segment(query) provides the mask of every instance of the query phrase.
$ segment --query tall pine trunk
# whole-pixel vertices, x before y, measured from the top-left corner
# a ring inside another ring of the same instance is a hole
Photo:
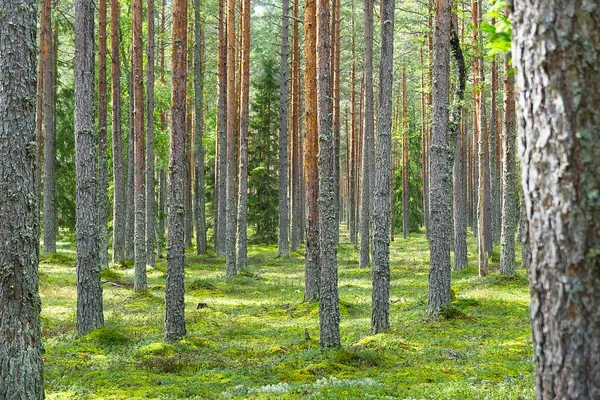
[[[332,129],[332,114],[333,108],[330,71],[330,19],[329,0],[317,0],[316,13],[316,32],[317,104],[319,157],[318,155],[319,190],[318,208],[319,212],[320,278],[319,294],[320,348],[336,348],[340,346],[340,333],[339,329],[340,315],[338,300],[337,251],[337,219],[335,177],[335,147]]]
[[[377,157],[375,171],[375,180],[373,190],[374,195],[373,202],[373,280],[371,326],[373,333],[378,333],[389,330],[389,302],[390,282],[389,249],[390,239],[389,235],[390,191],[390,184],[392,148],[392,96],[388,95],[392,92],[393,76],[394,6],[394,0],[383,0],[382,5],[382,21],[380,34],[381,50],[381,60],[379,76],[379,96]],[[403,88],[405,88],[406,81],[405,70],[403,70]]]
[[[241,30],[242,42],[240,104],[239,155],[239,185],[237,219],[237,234],[238,238],[237,249],[237,269],[239,270],[247,268],[247,219],[248,197],[248,135],[249,113],[249,94],[250,84],[249,80],[250,70],[250,0],[242,0],[242,11]]]
[[[289,0],[283,0],[282,7],[281,48],[280,70],[279,83],[279,191],[279,224],[278,247],[278,253],[280,257],[286,257],[289,253],[289,245],[288,241],[289,235],[288,216],[289,212],[288,193],[288,93],[288,70],[289,48],[288,39],[289,33]]]
[[[185,140],[186,132],[186,92],[187,70],[187,0],[173,0],[172,60],[171,130],[169,165],[168,198],[168,237],[167,270],[165,296],[165,310],[164,333],[166,340],[174,340],[186,333],[185,322],[184,283],[185,244],[184,219]]]
[[[194,108],[195,106],[194,114],[195,118],[194,127],[194,145],[195,179],[194,184],[196,231],[196,246],[197,254],[205,254],[207,250],[206,223],[205,198],[205,155],[203,143],[204,125],[204,111],[203,107],[204,97],[204,27],[201,15],[202,5],[202,0],[194,0],[194,7]]]
[[[236,212],[237,214],[236,201],[237,196],[236,187],[236,145],[235,141],[236,137],[236,109],[235,86],[235,24],[236,0],[227,0],[227,107],[227,122],[226,126],[227,154],[226,183],[226,239],[225,243],[226,271],[227,276],[231,276],[237,274],[236,261]]]
[[[437,317],[441,308],[449,304],[450,300],[450,249],[451,209],[451,188],[447,178],[452,165],[449,161],[448,145],[451,141],[448,132],[449,69],[450,57],[451,5],[450,0],[435,0],[435,22],[433,46],[432,113],[432,131],[430,155],[431,159],[430,190],[430,226],[435,228],[429,230],[430,242],[430,262],[428,308],[429,315]]]
[[[94,17],[95,7],[92,0],[76,0],[75,5],[75,122],[76,190],[76,258],[77,292],[77,331],[81,336],[104,324],[101,278],[101,270],[98,254],[99,246],[97,232],[97,214],[95,201],[97,188],[96,181],[96,168],[97,162],[94,129]]]
[[[319,173],[317,164],[318,144],[317,101],[317,93],[316,40],[316,0],[306,0],[304,8],[304,34],[305,72],[304,78],[305,86],[305,166],[306,208],[307,212],[306,229],[305,272],[305,286],[304,301],[318,301],[319,295],[320,265],[319,254],[319,211],[318,207],[319,185]]]
[[[155,5],[154,0],[148,0],[147,19],[147,33],[148,37],[147,48],[147,84],[146,107],[146,171],[145,178],[146,182],[145,193],[145,242],[146,264],[151,267],[155,267],[155,225],[156,221],[155,212],[155,165],[154,142],[154,109],[155,65]]]
[[[372,77],[373,73],[373,1],[369,0],[363,0],[364,12],[364,55],[365,59],[364,74],[364,114],[362,138],[362,158],[361,162],[359,220],[360,252],[360,257],[359,264],[360,268],[369,268],[370,235],[372,208],[371,194],[372,192],[372,170],[374,166],[374,136],[373,81]]]
[[[351,77],[350,85],[351,89],[351,141],[349,181],[348,200],[348,226],[350,238],[350,243],[356,246],[357,242],[357,231],[356,227],[357,223],[356,213],[357,173],[357,157],[358,151],[357,146],[356,113],[356,78],[355,29],[355,24],[354,1],[352,1],[351,38],[351,54],[352,58]]]
[[[107,40],[107,4],[106,0],[99,0],[99,21],[98,25],[99,29],[98,62],[98,142],[98,187],[96,200],[98,215],[99,255],[100,265],[102,269],[108,268],[108,219],[107,198],[108,194],[107,137]]]
[[[0,399],[44,399],[44,393],[41,331],[40,326],[40,300],[38,292],[39,232],[39,210],[36,196],[37,155],[34,145],[36,138],[35,104],[36,94],[36,50],[37,6],[34,0],[0,1],[0,114],[0,183],[0,261],[0,366]]]
[[[409,223],[409,177],[408,158],[409,154],[408,143],[408,126],[407,115],[408,111],[407,102],[406,79],[406,68],[403,66],[402,79],[402,193],[403,215],[403,237],[407,238],[410,232]],[[380,101],[383,99],[380,95]]]
[[[119,19],[120,13],[119,0],[111,0],[110,7],[111,65],[111,85],[112,107],[112,149],[113,171],[113,186],[114,190],[113,199],[113,263],[118,264],[122,264],[125,260],[125,225],[126,219],[125,178],[123,166],[123,150],[121,120],[121,68],[119,51],[120,47]]]
[[[528,272],[532,300],[530,310],[536,372],[537,399],[594,399],[600,397],[600,244],[600,105],[600,83],[597,78],[600,68],[600,8],[597,3],[549,1],[532,3],[518,0],[513,3],[514,11],[510,18],[513,26],[512,54],[517,85],[519,140],[521,176],[528,222],[527,233],[531,255],[531,263]]]

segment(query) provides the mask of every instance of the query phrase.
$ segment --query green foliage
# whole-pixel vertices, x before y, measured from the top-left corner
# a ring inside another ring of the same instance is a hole
[[[254,235],[249,239],[254,243],[275,243],[277,239],[278,213],[278,160],[279,86],[277,78],[277,68],[274,58],[262,58],[262,71],[253,83],[255,91],[250,122],[249,143],[249,175],[248,224],[254,228]]]
[[[511,40],[512,30],[510,20],[504,15],[503,11],[505,7],[505,0],[500,0],[494,3],[493,2],[491,9],[485,15],[486,18],[495,19],[495,24],[484,21],[481,21],[480,30],[488,35],[486,46],[489,50],[489,56],[492,56],[496,54],[505,54],[511,51]]]

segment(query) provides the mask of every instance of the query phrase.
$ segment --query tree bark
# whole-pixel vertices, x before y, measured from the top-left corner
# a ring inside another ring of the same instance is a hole
[[[331,34],[331,58],[330,67],[331,91],[333,104],[332,105],[332,131],[334,143],[334,177],[336,220],[335,226],[336,232],[336,244],[339,243],[339,236],[340,212],[343,208],[340,195],[340,144],[341,140],[340,135],[340,0],[332,0]]]
[[[111,9],[110,16],[111,54],[111,84],[112,106],[112,149],[113,171],[113,185],[114,189],[113,200],[113,263],[118,264],[122,264],[125,260],[125,226],[126,214],[125,191],[123,161],[123,151],[121,121],[121,69],[119,49],[120,49],[120,39],[119,24],[120,11],[119,0],[111,0],[110,5]]]
[[[56,235],[57,229],[55,195],[55,181],[56,155],[53,104],[54,102],[54,88],[52,50],[51,5],[51,0],[43,0],[43,7],[41,25],[42,34],[41,35],[41,62],[43,66],[43,117],[44,139],[44,183],[43,187],[44,197],[44,210],[43,214],[44,218],[44,254],[56,253]]]
[[[383,0],[382,7],[380,38],[381,46],[381,59],[379,77],[378,139],[377,144],[377,158],[375,170],[375,180],[373,190],[374,195],[373,202],[373,261],[371,329],[375,334],[389,330],[389,300],[390,284],[389,245],[390,241],[389,232],[391,158],[392,140],[392,101],[393,65],[394,17],[394,0]],[[405,89],[406,79],[405,70],[403,70],[403,89]]]
[[[215,187],[216,197],[216,221],[214,225],[215,233],[215,251],[221,256],[225,256],[226,226],[226,185],[227,163],[227,57],[227,40],[226,9],[225,0],[219,0],[218,9],[218,22],[219,26],[218,39],[218,99],[217,110],[218,114],[217,123],[217,133],[216,182]]]
[[[147,290],[146,263],[146,241],[145,237],[146,227],[145,217],[146,213],[145,202],[145,190],[144,150],[145,146],[143,124],[144,120],[143,67],[142,21],[142,0],[132,0],[132,23],[133,35],[132,39],[133,51],[133,91],[134,97],[133,124],[134,146],[134,208],[135,212],[134,223],[134,267],[135,271],[134,282],[134,290],[138,292]]]
[[[357,231],[356,227],[357,223],[356,212],[356,197],[357,187],[356,183],[357,177],[357,156],[358,152],[357,148],[356,113],[356,78],[355,29],[355,24],[354,1],[352,1],[351,38],[351,49],[352,59],[351,80],[350,84],[351,90],[351,141],[349,185],[348,201],[349,227],[350,243],[356,246],[357,242]]]
[[[301,110],[300,103],[301,99],[300,92],[300,56],[299,43],[300,39],[299,34],[299,4],[298,0],[294,0],[292,67],[292,102],[291,111],[292,113],[291,120],[292,152],[291,197],[292,205],[291,222],[290,245],[290,251],[296,251],[300,245],[303,237],[302,230],[303,213],[302,196],[302,165],[301,148],[302,150],[300,127]]]
[[[131,57],[130,63],[130,69],[127,76],[129,91],[129,128],[128,137],[127,160],[127,196],[126,200],[127,204],[126,219],[126,257],[129,261],[134,259],[135,229],[135,199],[134,160],[134,148],[135,144],[134,139],[134,98],[133,57]],[[133,50],[129,53],[133,56]]]
[[[237,194],[236,189],[236,146],[235,142],[236,136],[236,110],[235,87],[235,24],[236,0],[227,0],[227,118],[227,157],[226,180],[226,240],[225,244],[226,268],[226,273],[228,277],[237,274],[236,261],[236,214],[237,210],[236,203]]]
[[[203,107],[204,99],[203,93],[204,89],[204,25],[201,15],[202,5],[201,0],[194,0],[195,27],[194,56],[194,93],[195,120],[194,127],[195,179],[194,183],[196,230],[196,246],[197,254],[205,254],[207,250],[206,223],[205,198],[205,153],[203,144],[204,126],[204,111]]]
[[[526,235],[531,253],[531,263],[528,270],[531,298],[530,310],[536,372],[537,399],[600,399],[600,252],[600,119],[600,83],[597,78],[599,72],[600,10],[597,3],[552,1],[528,3],[517,0],[510,18],[513,26],[513,41],[512,50],[517,86],[519,145],[521,176],[528,222]]]
[[[164,328],[166,340],[174,340],[186,334],[185,321],[184,284],[185,243],[184,220],[185,215],[184,204],[185,155],[186,117],[187,45],[187,0],[173,0],[172,60],[171,130],[168,191],[168,232],[167,271],[165,297],[165,319]]]
[[[317,91],[316,42],[316,0],[305,0],[304,13],[304,33],[305,73],[304,77],[305,87],[305,180],[307,220],[306,233],[305,268],[305,286],[304,301],[313,302],[318,300],[319,296],[320,264],[319,257],[319,211],[318,207],[319,185],[319,173],[317,164],[318,144],[317,99]]]
[[[147,11],[147,32],[148,36],[147,51],[147,84],[146,107],[146,172],[145,177],[146,181],[145,192],[145,242],[146,266],[155,267],[155,223],[156,219],[155,208],[155,165],[154,142],[154,114],[155,60],[155,5],[154,0],[148,0]]]
[[[406,68],[403,66],[402,85],[402,183],[403,223],[403,237],[407,238],[410,232],[409,223],[409,180],[408,157],[408,125],[407,116],[408,110],[407,103],[406,80]],[[382,98],[380,95],[380,102]]]
[[[107,147],[107,48],[107,4],[106,0],[99,0],[99,19],[98,28],[99,32],[98,57],[98,127],[99,131],[98,136],[98,189],[96,198],[98,214],[99,255],[100,265],[102,269],[108,268],[108,219],[107,198],[108,194]]]
[[[75,141],[76,163],[76,247],[77,301],[77,331],[81,336],[104,324],[102,297],[102,288],[100,278],[101,269],[98,256],[99,248],[97,233],[97,215],[95,211],[96,181],[96,156],[94,128],[94,16],[95,6],[92,0],[76,0],[75,5]]]
[[[505,57],[504,103],[505,113],[503,131],[503,176],[502,219],[501,245],[500,252],[500,271],[502,274],[509,275],[515,272],[515,235],[517,220],[516,188],[515,133],[515,109],[514,86],[514,77],[508,72],[511,68],[510,62],[512,54],[508,53]]]
[[[370,263],[369,258],[371,213],[372,171],[374,167],[374,121],[373,96],[373,1],[369,0],[363,0],[364,12],[364,55],[365,59],[364,74],[364,112],[362,139],[361,180],[359,214],[360,257],[359,264],[359,268],[368,268]]]
[[[337,252],[336,224],[337,220],[335,180],[335,148],[332,129],[332,113],[333,109],[331,85],[330,46],[330,17],[329,0],[317,0],[316,7],[316,43],[317,91],[318,139],[319,153],[318,157],[319,189],[318,209],[319,213],[320,274],[319,297],[320,345],[322,349],[340,347],[340,336],[339,325],[340,317],[338,299]]]
[[[449,234],[451,227],[451,199],[450,182],[446,182],[448,171],[453,167],[449,160],[448,110],[451,18],[451,2],[447,0],[435,0],[435,23],[433,48],[432,111],[431,163],[430,186],[430,225],[436,229],[430,229],[430,268],[429,279],[428,312],[430,316],[437,317],[441,308],[449,304],[450,300],[450,239]]]
[[[250,70],[250,25],[251,21],[250,16],[251,12],[250,5],[250,0],[242,0],[242,13],[241,30],[242,42],[240,102],[240,122],[239,145],[239,185],[237,219],[237,234],[238,238],[237,249],[237,269],[239,270],[247,268],[247,219],[248,197],[248,136],[249,114],[249,94],[250,84],[249,80]],[[286,146],[286,156],[287,154],[287,144]],[[286,166],[286,176],[287,174],[287,164]],[[287,218],[286,220],[286,230],[287,228]],[[287,187],[285,195],[287,196]]]
[[[289,48],[288,39],[289,33],[289,23],[288,19],[289,9],[289,0],[283,0],[282,7],[281,50],[279,87],[280,89],[279,120],[279,224],[278,247],[278,253],[280,257],[285,257],[289,255],[289,226],[288,216],[289,212],[288,197],[288,127],[288,70]]]
[[[489,175],[491,194],[490,198],[491,202],[490,204],[491,210],[492,245],[500,243],[501,227],[501,206],[500,179],[498,175],[498,164],[500,163],[498,159],[498,135],[497,128],[498,120],[496,102],[496,95],[498,87],[497,66],[496,58],[494,57],[491,64],[491,71],[490,116],[489,146],[488,150],[489,156]],[[492,25],[496,21],[492,19]]]
[[[0,226],[0,296],[0,387],[0,399],[44,399],[43,368],[43,348],[40,325],[40,300],[38,291],[39,233],[39,209],[36,191],[37,160],[35,108],[36,94],[36,49],[37,8],[35,0],[1,1],[0,4],[0,106],[0,155],[2,159],[0,166]]]

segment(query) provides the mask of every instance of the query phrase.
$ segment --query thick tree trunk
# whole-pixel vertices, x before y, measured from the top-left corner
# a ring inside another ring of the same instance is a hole
[[[43,7],[41,23],[41,29],[43,32],[41,36],[41,60],[43,71],[43,117],[44,139],[44,182],[43,186],[44,198],[44,210],[43,214],[44,218],[44,254],[56,252],[56,241],[57,223],[56,219],[55,190],[56,150],[55,144],[54,115],[53,109],[54,99],[54,88],[52,50],[51,5],[51,0],[43,0]]]
[[[374,121],[373,96],[373,1],[369,0],[363,0],[364,12],[364,53],[365,60],[364,73],[364,121],[363,119],[361,174],[360,180],[361,184],[360,193],[359,218],[360,253],[359,268],[369,268],[370,231],[372,208],[371,200],[372,184],[372,169],[374,169]]]
[[[319,296],[320,348],[335,348],[340,346],[340,334],[339,327],[340,317],[338,299],[337,253],[337,234],[336,224],[337,220],[335,180],[335,153],[332,126],[332,101],[330,59],[330,19],[329,0],[317,0],[316,13],[316,42],[317,92],[318,138],[319,154],[318,158],[319,186],[318,208],[319,212],[320,276]]]
[[[390,187],[392,144],[392,101],[393,65],[394,15],[394,0],[383,0],[382,5],[382,19],[380,35],[381,49],[381,59],[379,77],[379,98],[377,156],[375,171],[375,180],[373,190],[373,275],[372,282],[373,286],[372,297],[371,328],[374,334],[389,330],[389,303],[390,281],[389,252],[389,239]],[[406,80],[405,71],[403,69],[403,89],[405,89]]]
[[[0,167],[0,247],[0,341],[0,399],[44,399],[44,393],[41,331],[40,326],[40,299],[38,294],[39,220],[38,198],[36,198],[37,152],[34,145],[36,138],[35,108],[36,90],[36,50],[37,6],[34,0],[0,1],[0,69],[2,73],[0,80],[0,154],[2,160]]]
[[[237,211],[236,204],[237,193],[236,189],[236,145],[235,141],[236,137],[236,109],[235,86],[235,14],[236,10],[235,6],[236,0],[227,0],[227,113],[227,157],[226,180],[226,240],[225,244],[226,268],[226,273],[228,277],[237,274],[236,263],[236,215]]]
[[[142,0],[132,0],[132,22],[133,36],[132,40],[133,50],[133,86],[134,102],[133,119],[134,151],[134,208],[135,212],[134,221],[134,266],[135,270],[134,283],[134,290],[138,292],[147,290],[146,263],[146,241],[145,236],[146,228],[145,217],[146,213],[145,198],[144,148],[145,146],[143,125],[144,119],[143,66],[142,21]]]
[[[516,191],[515,130],[515,109],[514,86],[514,77],[508,72],[511,68],[510,62],[511,54],[505,55],[504,105],[505,112],[503,132],[503,171],[502,224],[500,256],[500,273],[507,275],[514,273],[515,269],[515,233],[517,225],[517,214],[518,210],[516,202]]]
[[[435,229],[430,229],[430,262],[428,308],[429,315],[437,317],[441,308],[449,304],[450,300],[450,250],[451,208],[451,185],[447,180],[449,171],[452,167],[449,158],[448,145],[451,141],[448,132],[449,67],[450,62],[451,2],[447,0],[435,0],[435,22],[433,52],[432,121],[430,189],[430,224]]]
[[[219,38],[218,43],[219,50],[218,61],[218,99],[217,110],[218,114],[217,123],[217,134],[216,181],[215,185],[216,199],[217,219],[214,225],[215,233],[215,251],[221,256],[225,256],[226,226],[226,185],[227,163],[227,27],[225,19],[227,14],[225,0],[219,0],[218,11]]]
[[[98,139],[98,187],[96,200],[98,215],[99,255],[100,265],[102,269],[108,268],[108,219],[107,198],[108,194],[107,137],[107,40],[107,7],[106,0],[99,0],[99,19],[98,28],[99,32],[98,59]]]
[[[184,273],[185,254],[184,207],[185,154],[186,118],[187,44],[187,0],[173,0],[172,66],[171,126],[168,193],[168,241],[166,289],[165,294],[165,317],[164,328],[166,340],[173,340],[185,334]]]
[[[241,28],[242,44],[240,102],[239,159],[239,194],[237,216],[237,234],[238,238],[237,249],[237,269],[239,270],[247,268],[247,219],[248,197],[248,135],[249,113],[249,94],[250,84],[249,80],[250,70],[250,17],[251,13],[250,4],[250,0],[243,0],[242,5],[242,15]]]
[[[75,5],[75,141],[76,163],[76,251],[77,297],[77,331],[81,336],[104,324],[102,297],[102,288],[100,278],[101,269],[98,256],[97,217],[95,209],[96,185],[96,156],[94,126],[94,3],[90,0],[76,0]]]
[[[194,184],[196,231],[196,246],[197,254],[205,254],[207,250],[206,223],[205,198],[205,155],[203,143],[204,125],[204,111],[203,106],[204,98],[203,94],[204,86],[204,27],[201,12],[202,7],[201,0],[194,0],[195,31],[194,52],[194,112],[195,116],[194,129],[194,145],[195,179]]]
[[[288,92],[288,70],[289,48],[288,40],[289,22],[288,18],[289,12],[289,0],[283,0],[282,7],[281,48],[279,87],[280,96],[279,113],[279,200],[279,224],[278,247],[278,253],[280,257],[285,257],[289,255],[289,222],[288,217],[289,213],[288,192]]]
[[[306,0],[304,8],[304,33],[305,73],[304,78],[305,88],[305,177],[307,218],[306,235],[305,266],[305,286],[304,301],[312,302],[318,300],[319,296],[320,263],[319,258],[319,211],[318,207],[319,185],[319,173],[317,164],[318,144],[317,105],[316,34],[316,0]]]
[[[148,0],[147,11],[147,32],[148,36],[147,49],[147,85],[146,108],[146,172],[145,177],[146,181],[145,194],[145,242],[146,266],[155,267],[155,220],[155,165],[154,142],[154,113],[155,59],[155,45],[154,0]]]
[[[120,13],[119,0],[111,0],[110,7],[111,62],[112,128],[112,149],[113,171],[113,186],[114,190],[113,201],[113,263],[118,264],[122,264],[125,260],[125,223],[126,219],[125,186],[125,178],[123,166],[123,151],[121,121],[121,68],[119,51],[120,47],[119,19]]]
[[[43,137],[43,104],[44,63],[40,61],[37,64],[37,80],[36,103],[36,161],[35,190],[35,198],[38,203],[41,201],[42,167]],[[43,43],[45,34],[44,29],[40,29],[39,41],[40,53],[40,58],[43,59],[43,55],[41,50],[44,46]],[[40,19],[40,25],[42,25],[42,21],[46,18],[44,14],[46,9],[42,6],[39,13]],[[38,231],[38,239],[40,235]],[[38,230],[40,227],[38,224]]]
[[[600,84],[598,80],[600,51],[600,9],[597,3],[548,1],[531,3],[517,0],[510,18],[513,26],[513,63],[516,72],[521,180],[524,193],[528,224],[526,234],[531,252],[531,263],[528,271],[532,300],[530,310],[536,370],[537,399],[600,399],[600,236],[600,119]]]

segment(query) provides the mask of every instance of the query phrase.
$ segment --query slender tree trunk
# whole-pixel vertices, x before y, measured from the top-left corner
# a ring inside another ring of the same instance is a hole
[[[330,57],[330,19],[329,0],[317,0],[316,7],[316,48],[317,88],[318,144],[320,153],[318,158],[319,186],[318,208],[319,212],[320,276],[319,296],[320,338],[320,348],[335,348],[340,346],[340,337],[339,324],[340,318],[338,298],[337,253],[336,223],[337,219],[335,180],[335,153],[332,126],[332,116],[333,106],[332,101]]]
[[[505,114],[503,132],[503,173],[502,226],[500,256],[500,270],[502,274],[509,275],[515,272],[515,234],[517,223],[517,210],[515,187],[516,183],[515,138],[515,110],[514,87],[514,77],[508,72],[511,68],[510,62],[511,56],[510,53],[505,56],[505,68],[504,93]]]
[[[357,160],[357,144],[356,119],[356,68],[355,39],[354,1],[352,1],[351,38],[352,65],[351,74],[351,140],[349,190],[348,197],[349,230],[350,242],[356,246],[357,242],[356,222],[356,198],[357,186],[356,188],[357,172],[356,168]]]
[[[448,171],[453,167],[449,160],[448,145],[451,141],[448,132],[449,67],[451,19],[451,2],[447,0],[435,0],[435,22],[433,52],[432,121],[430,189],[430,225],[436,229],[430,229],[430,262],[428,308],[429,315],[437,317],[441,308],[449,304],[450,300],[450,263],[449,234],[451,227],[451,191],[450,182],[446,182]]]
[[[187,38],[187,0],[173,0],[172,66],[171,126],[168,193],[168,231],[167,270],[165,300],[165,319],[164,328],[166,340],[173,340],[185,334],[184,271],[185,255],[184,209],[185,147],[186,125]]]
[[[473,109],[472,122],[473,132],[471,146],[472,164],[471,162],[472,190],[472,202],[469,206],[471,210],[473,224],[472,222],[473,235],[477,238],[479,225],[477,215],[479,196],[478,190],[479,186],[479,158],[478,154],[480,129],[479,128],[479,112],[480,108],[478,92],[481,90],[479,80],[479,58],[476,53],[480,51],[478,38],[479,22],[478,13],[479,5],[479,0],[472,0],[471,7],[471,11],[473,28],[472,32],[473,50],[475,54],[472,59],[473,88],[472,99]]]
[[[371,325],[372,333],[379,333],[389,330],[389,302],[390,280],[389,253],[389,242],[390,182],[392,138],[392,101],[393,65],[394,15],[394,0],[383,0],[382,5],[382,19],[380,35],[381,49],[381,60],[379,76],[379,99],[378,124],[377,161],[376,159],[373,206],[374,210],[373,227],[373,283]],[[405,70],[403,70],[403,105],[405,101],[405,90],[406,80]]]
[[[154,130],[154,97],[155,75],[155,20],[154,0],[148,0],[147,25],[148,34],[147,53],[147,85],[146,108],[146,161],[145,214],[146,223],[145,230],[146,266],[155,267],[155,196],[155,179]]]
[[[138,292],[147,290],[146,265],[146,241],[145,237],[146,227],[145,217],[146,213],[145,202],[145,191],[144,146],[145,146],[143,125],[144,119],[143,68],[142,21],[142,0],[133,0],[132,4],[133,46],[133,86],[134,102],[133,119],[134,151],[134,208],[135,212],[134,223],[134,264],[135,268],[134,285],[134,290]]]
[[[485,118],[485,93],[483,89],[484,83],[484,73],[483,60],[481,57],[478,62],[480,87],[478,95],[479,96],[478,129],[480,133],[479,137],[478,148],[478,205],[477,209],[478,231],[478,256],[479,276],[482,277],[488,274],[488,260],[491,254],[488,251],[487,242],[492,239],[487,235],[491,233],[486,227],[486,222],[488,207],[488,197],[486,181],[488,177],[488,171],[486,168],[486,159],[487,153],[486,149],[487,143],[487,130]]]
[[[318,206],[319,186],[319,173],[317,164],[318,144],[317,99],[316,35],[316,0],[305,0],[304,13],[304,33],[305,73],[304,78],[305,86],[305,175],[307,220],[306,233],[305,268],[305,286],[304,301],[313,302],[318,300],[319,296],[320,264],[319,255],[319,211]]]
[[[216,185],[216,197],[217,219],[214,225],[215,229],[215,250],[220,256],[225,256],[226,224],[226,188],[227,154],[227,48],[227,36],[226,13],[227,15],[225,0],[219,0],[218,9],[219,31],[218,45],[219,49],[218,62],[218,94],[217,143],[216,174],[217,180]]]
[[[236,263],[236,199],[237,195],[236,188],[236,153],[235,155],[236,146],[235,142],[236,136],[235,128],[236,124],[235,73],[235,0],[227,0],[227,118],[227,157],[226,180],[226,244],[225,248],[226,264],[226,272],[228,277],[237,274]]]
[[[133,65],[131,56],[130,69],[127,77],[129,90],[129,129],[127,155],[127,187],[126,238],[126,257],[129,261],[134,259],[134,247],[135,219],[134,166],[134,102]],[[133,56],[133,50],[129,53]]]
[[[371,178],[374,165],[374,121],[373,96],[373,1],[369,0],[363,0],[364,12],[364,44],[365,48],[364,85],[364,110],[361,172],[360,180],[361,184],[359,214],[360,258],[359,264],[360,268],[369,268],[369,260],[370,231],[372,206],[371,202],[372,182]]]
[[[98,56],[98,136],[98,187],[96,200],[98,215],[99,255],[100,265],[102,269],[108,268],[108,217],[107,200],[108,192],[107,149],[107,38],[107,4],[106,0],[99,0],[99,18],[98,29],[99,33]]]
[[[402,186],[403,206],[403,237],[407,238],[410,232],[409,223],[409,181],[408,158],[408,124],[407,117],[408,111],[407,102],[406,79],[406,68],[403,66],[402,83],[402,180],[403,188]],[[383,99],[380,95],[380,101]]]
[[[43,0],[43,7],[41,25],[41,30],[43,31],[41,43],[42,48],[41,53],[41,62],[43,66],[43,116],[44,138],[44,210],[43,214],[44,218],[44,254],[56,252],[56,233],[57,229],[55,197],[55,178],[56,154],[55,139],[53,106],[54,100],[54,88],[52,52],[51,4],[51,0]]]
[[[237,217],[237,234],[238,238],[237,251],[237,269],[239,270],[247,268],[247,219],[248,197],[248,146],[249,92],[250,84],[249,80],[250,70],[250,37],[251,9],[250,0],[243,0],[242,5],[242,13],[241,30],[242,42],[240,104],[239,171],[239,195]],[[287,154],[287,144],[286,146],[286,156]]]
[[[489,143],[489,176],[491,192],[490,195],[492,238],[492,245],[500,243],[501,227],[501,206],[500,179],[498,175],[498,139],[497,126],[498,120],[496,102],[496,95],[498,87],[497,66],[495,57],[491,64],[491,97]],[[493,25],[496,20],[492,20]]]
[[[119,51],[120,47],[119,19],[120,13],[119,0],[111,0],[110,24],[111,46],[111,84],[112,106],[112,149],[113,171],[113,186],[114,190],[113,201],[113,263],[118,264],[122,264],[125,260],[125,228],[126,214],[125,191],[123,161],[123,151],[121,121],[121,68]]]
[[[600,397],[600,244],[600,120],[600,86],[597,77],[599,71],[600,9],[596,3],[550,1],[534,5],[518,0],[513,3],[514,11],[510,18],[513,26],[513,62],[518,90],[519,151],[521,162],[521,177],[528,221],[526,235],[531,253],[531,262],[528,272],[532,299],[530,312],[536,369],[537,399],[594,399]],[[551,13],[552,19],[543,18]]]
[[[300,101],[300,71],[299,28],[299,0],[294,0],[293,39],[292,64],[292,104],[291,108],[292,114],[291,120],[292,152],[292,167],[291,186],[292,210],[290,244],[290,250],[295,252],[302,242],[302,223],[303,219],[302,190],[302,169],[300,125],[301,112]]]
[[[331,37],[331,63],[330,68],[331,90],[333,103],[332,106],[332,123],[334,146],[334,184],[336,196],[335,197],[336,221],[335,225],[336,233],[336,244],[339,243],[339,237],[340,211],[342,208],[342,203],[340,197],[340,0],[332,0]]]
[[[201,0],[194,0],[195,27],[194,56],[194,93],[195,121],[194,125],[195,181],[194,193],[195,197],[196,239],[196,246],[197,254],[205,254],[207,250],[205,198],[205,175],[204,171],[205,165],[203,140],[204,128],[204,112],[203,105],[204,99],[203,95],[204,87],[204,25],[201,15],[202,5]]]
[[[279,224],[278,247],[278,253],[280,257],[285,257],[289,255],[289,245],[288,241],[289,231],[289,224],[288,217],[289,213],[288,194],[288,97],[288,60],[289,58],[288,29],[289,0],[283,0],[282,7],[281,48],[280,73],[279,84],[280,91],[279,118],[279,197]]]
[[[36,139],[35,107],[36,91],[36,50],[37,7],[35,0],[0,1],[0,69],[3,73],[0,77],[0,154],[2,160],[0,166],[0,246],[0,328],[0,399],[44,399],[43,368],[43,348],[40,325],[40,300],[38,292],[39,234],[39,219],[38,198],[36,198],[37,153],[32,145]]]
[[[95,211],[96,181],[96,156],[94,126],[94,3],[90,0],[76,0],[75,5],[75,140],[76,162],[76,239],[77,309],[77,331],[81,336],[104,324],[102,297],[102,288],[100,278],[101,269],[98,256],[97,216]]]

